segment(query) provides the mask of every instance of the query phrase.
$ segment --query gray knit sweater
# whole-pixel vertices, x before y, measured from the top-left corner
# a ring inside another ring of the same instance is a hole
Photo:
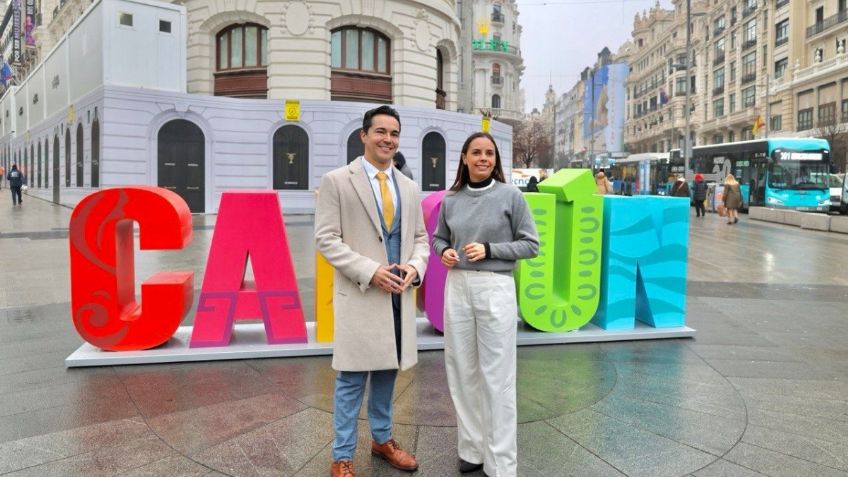
[[[439,257],[446,248],[453,248],[459,253],[460,260],[455,267],[459,269],[501,272],[508,272],[514,269],[518,259],[532,258],[538,255],[539,243],[535,224],[526,201],[518,188],[495,180],[489,188],[473,189],[467,186],[456,192],[446,194],[441,205],[438,227],[432,239],[432,245]],[[469,262],[463,252],[463,246],[473,242],[488,244],[490,257],[477,262]]]

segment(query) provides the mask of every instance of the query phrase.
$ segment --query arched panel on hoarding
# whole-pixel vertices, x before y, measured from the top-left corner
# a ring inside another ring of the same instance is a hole
[[[177,119],[167,122],[158,132],[158,185],[175,192],[187,202],[192,213],[201,213],[205,211],[205,138],[201,129],[195,124],[190,121],[182,119]]]
[[[50,175],[51,171],[49,153],[49,138],[45,138],[44,145],[44,187],[49,189],[50,185]]]
[[[77,128],[76,137],[76,187],[84,187],[84,140],[82,123],[79,123]]]
[[[95,188],[100,186],[100,176],[99,178],[100,170],[100,141],[99,122],[96,116],[96,108],[95,111],[95,118],[92,123],[91,132],[91,181],[90,186]]]
[[[358,157],[364,154],[364,145],[360,137],[360,133],[361,127],[352,132],[348,138],[347,143],[347,163],[349,164]]]
[[[65,187],[71,187],[71,138],[71,133],[69,128],[67,128],[65,134]]]
[[[38,175],[37,178],[37,187],[40,188],[42,187],[42,177],[45,173],[45,170],[43,162],[42,151],[42,146],[40,141],[38,141],[37,146]]]
[[[422,179],[422,190],[427,191],[436,191],[445,189],[446,165],[446,142],[440,133],[434,131],[427,134],[422,141],[422,157],[421,161]]]
[[[53,144],[53,163],[52,167],[53,171],[53,202],[58,204],[60,200],[60,176],[61,172],[60,159],[60,143],[58,134],[55,134]]]
[[[278,190],[309,190],[309,141],[307,133],[300,126],[290,125],[285,125],[276,130],[273,137],[273,189]]]

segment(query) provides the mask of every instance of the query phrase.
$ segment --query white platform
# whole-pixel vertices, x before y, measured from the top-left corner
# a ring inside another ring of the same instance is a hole
[[[114,365],[165,363],[239,359],[332,355],[332,343],[315,343],[315,322],[307,322],[307,331],[309,343],[301,344],[267,345],[264,326],[261,322],[236,324],[230,345],[225,347],[188,348],[192,327],[183,325],[166,344],[152,350],[119,352],[104,351],[86,343],[65,359],[66,367],[80,367]],[[518,321],[518,346],[596,342],[694,337],[695,330],[686,326],[674,328],[653,328],[637,321],[635,330],[606,331],[590,323],[579,330],[566,333],[547,333],[534,330]],[[444,339],[429,323],[426,318],[418,317],[418,350],[440,350],[444,348]]]

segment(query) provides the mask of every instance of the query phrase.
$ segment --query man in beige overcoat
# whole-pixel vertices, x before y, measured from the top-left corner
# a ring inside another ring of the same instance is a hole
[[[371,452],[400,470],[413,471],[419,468],[415,457],[400,448],[392,436],[392,395],[398,369],[405,370],[417,363],[417,338],[415,312],[411,288],[421,283],[429,254],[429,246],[416,184],[394,169],[392,159],[398,147],[401,126],[398,113],[390,106],[381,106],[365,113],[360,137],[364,145],[364,155],[348,165],[327,173],[321,180],[315,216],[315,246],[334,268],[334,350],[332,366],[338,371],[334,396],[334,423],[335,433],[331,477],[354,477],[353,454],[356,447],[357,421],[367,380],[369,384],[368,416],[372,437]]]

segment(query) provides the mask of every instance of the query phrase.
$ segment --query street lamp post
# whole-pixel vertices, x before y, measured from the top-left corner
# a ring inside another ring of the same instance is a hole
[[[691,147],[690,144],[690,118],[691,110],[690,99],[692,86],[690,69],[692,62],[691,37],[691,0],[686,0],[686,59],[685,63],[686,81],[686,87],[684,117],[685,124],[684,129],[685,138],[684,139],[684,149],[683,153],[684,159],[684,178],[688,179]]]

